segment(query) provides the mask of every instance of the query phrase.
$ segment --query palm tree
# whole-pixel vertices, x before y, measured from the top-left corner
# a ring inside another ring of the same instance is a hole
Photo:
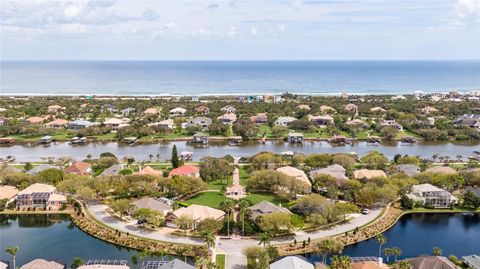
[[[236,201],[232,200],[233,199],[229,199],[221,202],[220,207],[221,207],[223,211],[227,212],[227,236],[229,236],[230,230],[230,224],[229,226],[230,220],[230,216],[233,209],[235,207]]]
[[[144,266],[145,258],[149,257],[150,256],[150,252],[147,250],[143,250],[145,251],[140,252],[139,257],[140,255],[141,263],[141,268],[145,267]]]
[[[316,244],[314,250],[315,248],[315,253],[320,256],[322,256],[322,261],[325,265],[329,254],[337,253],[341,253],[343,250],[343,245],[333,240],[329,239],[324,239]]]
[[[382,245],[386,244],[387,240],[387,238],[382,234],[380,234],[376,236],[376,240],[379,244],[379,252],[378,257],[381,257],[382,249]]]
[[[154,155],[152,154],[150,154],[148,155],[149,159],[150,164],[152,161],[152,159]]]
[[[157,162],[160,162],[160,154],[158,153],[157,152],[156,157]]]
[[[89,154],[86,156],[89,161],[92,157],[92,156],[93,155]]]
[[[432,254],[435,256],[441,256],[442,254],[442,249],[438,247],[434,247],[432,250]]]
[[[401,253],[401,249],[397,247],[393,247],[392,249],[393,253],[392,253],[394,257],[395,261],[396,263],[399,255],[400,256],[402,252]]]
[[[333,269],[349,269],[352,267],[351,263],[351,259],[347,256],[340,256],[334,255],[331,259],[331,263],[330,267]]]
[[[412,269],[413,267],[408,261],[404,260],[403,260],[398,263],[397,264],[395,267],[397,269]]]
[[[238,201],[238,205],[240,210],[239,213],[241,214],[242,220],[242,236],[245,236],[244,232],[245,214],[249,209],[248,208],[250,205],[249,201],[243,199]]]
[[[206,244],[207,248],[214,247],[215,247],[215,241],[216,239],[214,233],[212,231],[206,230],[207,231],[203,231],[201,235],[203,239],[205,244]]]
[[[11,246],[9,247],[7,247],[5,251],[11,256],[12,256],[13,262],[13,268],[16,268],[16,254],[19,248],[18,246],[15,247]]]
[[[387,259],[386,258],[387,263],[389,263],[389,259],[392,254],[393,256],[393,249],[391,248],[385,248],[384,251],[383,251]]]
[[[261,233],[259,237],[258,236],[259,244],[263,244],[265,246],[270,244],[271,238],[272,237],[270,232],[263,232],[265,233]]]
[[[186,215],[181,215],[175,219],[175,223],[177,227],[184,230],[184,234],[186,235],[186,230],[192,225],[193,221],[191,217]]]

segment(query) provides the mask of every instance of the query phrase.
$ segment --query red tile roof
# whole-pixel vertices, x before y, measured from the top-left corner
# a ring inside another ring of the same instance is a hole
[[[90,163],[82,162],[75,162],[69,167],[64,170],[65,173],[69,173],[87,175],[91,173],[87,171],[91,166],[91,164]]]
[[[185,165],[174,169],[170,171],[169,176],[170,177],[177,175],[179,176],[183,176],[195,174],[199,173],[199,167],[190,165]]]

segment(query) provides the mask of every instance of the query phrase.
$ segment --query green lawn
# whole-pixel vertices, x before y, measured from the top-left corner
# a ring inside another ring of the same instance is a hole
[[[223,254],[218,254],[216,255],[215,268],[218,269],[224,269],[225,267],[225,255]]]
[[[262,137],[265,133],[265,135],[267,138],[271,138],[272,136],[272,132],[270,126],[269,126],[265,124],[261,124],[263,125],[258,125],[258,129],[259,131],[257,136],[260,137]]]
[[[240,183],[241,185],[245,185],[245,183],[248,179],[250,176],[250,174],[247,169],[249,168],[246,166],[240,166],[239,169],[240,179]]]
[[[229,186],[232,182],[232,177],[230,176],[226,179],[221,180],[223,181],[217,180],[215,180],[211,182],[208,182],[208,190],[221,190],[222,186],[224,186],[226,183],[226,186]]]
[[[220,192],[203,192],[185,201],[186,203],[190,204],[194,204],[203,205],[219,209],[220,207],[221,202],[222,202],[228,198]]]
[[[269,193],[250,193],[245,199],[249,200],[253,205],[254,205],[261,202],[265,200],[277,205],[281,203],[281,204],[285,204],[288,202],[287,201],[280,199],[277,195]]]

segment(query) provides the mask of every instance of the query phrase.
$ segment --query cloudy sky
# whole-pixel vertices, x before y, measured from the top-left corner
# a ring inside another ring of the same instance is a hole
[[[120,1],[109,0],[43,1],[19,1],[1,0],[0,30],[1,60],[75,59],[92,60],[96,59],[117,60],[129,59],[150,60],[217,60],[234,59],[239,60],[260,59],[264,60],[299,59],[353,60],[366,59],[480,59],[480,0],[368,0],[270,1]]]

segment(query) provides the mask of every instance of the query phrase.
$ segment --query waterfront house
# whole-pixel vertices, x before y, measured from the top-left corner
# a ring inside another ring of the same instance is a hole
[[[65,107],[64,107],[57,105],[50,105],[52,106],[48,106],[47,111],[51,113],[58,113],[63,111],[67,108]]]
[[[298,143],[303,143],[304,139],[304,135],[302,133],[292,132],[288,134],[288,138],[287,138],[289,143],[293,144]]]
[[[387,178],[387,177],[386,173],[382,170],[376,170],[364,169],[361,169],[353,171],[353,174],[354,178],[360,180],[360,179],[367,180],[377,178]]]
[[[333,113],[337,111],[333,108],[333,107],[325,105],[321,105],[319,108],[320,112],[325,113]]]
[[[170,130],[174,128],[174,121],[171,119],[167,119],[165,120],[161,120],[163,121],[147,124],[150,126],[156,126],[160,129],[166,130]]]
[[[258,113],[254,116],[251,116],[250,119],[251,122],[257,124],[264,124],[268,123],[268,118],[267,113]]]
[[[226,106],[221,108],[221,111],[227,114],[235,114],[236,112],[236,108],[232,106],[228,105]]]
[[[143,198],[133,202],[133,204],[136,208],[137,209],[146,208],[148,209],[157,211],[165,215],[170,212],[172,212],[172,206],[169,204],[159,200],[150,197],[147,197]]]
[[[309,263],[306,259],[300,256],[286,256],[277,261],[270,264],[270,269],[287,269],[285,268],[292,269],[314,269],[314,268],[313,264]]]
[[[20,269],[64,269],[67,267],[54,261],[49,261],[42,259],[36,259],[20,267]]]
[[[217,221],[223,220],[225,213],[224,211],[212,208],[207,206],[193,204],[185,208],[180,208],[170,213],[166,217],[166,227],[177,228],[175,221],[178,217],[187,216],[191,218],[193,222],[189,226],[192,230],[197,228],[198,224],[207,219],[213,219]]]
[[[232,123],[236,121],[237,117],[235,114],[231,113],[227,113],[222,115],[216,118],[223,123]]]
[[[62,128],[66,127],[69,122],[68,120],[62,119],[56,119],[54,120],[49,122],[43,125],[46,127],[49,128]]]
[[[71,164],[71,165],[64,170],[65,174],[87,175],[89,175],[93,172],[91,163],[90,163],[78,161]]]
[[[29,208],[39,208],[43,210],[57,210],[61,208],[64,203],[66,203],[66,197],[62,195],[57,193],[56,187],[46,184],[36,183],[31,185],[17,194],[17,210],[21,210]]]
[[[142,170],[142,168],[140,165],[139,171],[132,174],[137,175],[142,175],[159,176],[163,176],[163,172],[160,170],[155,169],[149,166],[145,166]]]
[[[311,110],[310,106],[306,104],[301,104],[297,106],[296,109],[301,110],[307,110],[307,111]]]
[[[417,174],[420,173],[420,167],[416,165],[412,164],[401,164],[396,166],[395,166],[394,170],[405,174],[411,177],[412,177]]]
[[[464,115],[459,117],[455,120],[453,121],[454,125],[461,126],[465,126],[476,129],[476,130],[480,131],[480,114],[464,114]]]
[[[68,128],[71,129],[77,130],[91,127],[92,126],[98,125],[98,123],[94,123],[87,120],[79,119],[73,121],[68,124]]]
[[[43,171],[49,169],[56,169],[60,170],[63,169],[59,166],[47,164],[41,164],[37,166],[34,166],[32,169],[25,172],[27,174],[34,176]]]
[[[465,264],[471,268],[476,269],[480,269],[480,256],[478,255],[470,255],[468,256],[462,256],[462,260]]]
[[[28,117],[30,118],[25,119],[26,122],[32,124],[38,124],[42,123],[45,119],[44,117],[34,116],[32,117]]]
[[[99,176],[113,176],[118,175],[121,170],[123,170],[123,165],[121,164],[114,164],[103,171]]]
[[[442,256],[420,256],[418,257],[405,259],[412,265],[412,269],[458,269],[458,267],[446,257]]]
[[[169,176],[170,178],[174,176],[185,176],[196,177],[200,177],[200,171],[199,167],[190,165],[184,165],[177,168],[172,169],[169,173]]]
[[[199,144],[208,144],[209,139],[209,135],[205,133],[202,133],[198,132],[200,133],[195,133],[193,137],[193,142]]]
[[[186,125],[187,127],[194,126],[198,126],[204,129],[208,128],[211,124],[212,123],[212,119],[207,117],[197,117],[188,121]]]
[[[312,184],[311,183],[304,171],[301,170],[291,166],[285,166],[275,169],[278,171],[301,182],[305,184],[308,188],[305,189],[305,193],[310,193]]]
[[[355,261],[357,262],[352,262],[351,267],[351,269],[388,269],[391,268],[387,266],[387,265],[380,261]]]
[[[0,186],[0,200],[6,200],[7,202],[7,204],[14,200],[16,196],[17,196],[19,192],[17,188],[13,186],[3,185],[5,186]]]
[[[392,127],[398,130],[399,131],[403,131],[403,126],[399,124],[394,120],[384,120],[379,123],[380,128],[387,127]]]
[[[130,122],[131,120],[127,118],[117,119],[119,118],[107,118],[103,123],[107,128],[111,128],[113,132],[114,131],[118,131],[118,129],[125,127],[130,126]]]
[[[181,107],[177,107],[175,108],[170,110],[169,112],[170,116],[183,116],[187,111],[187,110]]]
[[[287,208],[283,207],[280,205],[278,206],[268,201],[263,201],[250,207],[249,208],[252,213],[252,217],[254,220],[258,217],[263,215],[268,214],[279,212],[288,213],[288,214],[292,214]]]
[[[345,174],[346,170],[342,166],[337,164],[332,164],[334,165],[330,165],[325,168],[316,169],[309,172],[309,175],[312,180],[316,180],[314,179],[319,175],[323,174],[328,175],[336,179],[337,184],[340,185],[344,183],[348,180],[348,178]]]
[[[205,115],[210,113],[210,109],[206,106],[201,106],[197,107],[194,109],[195,113],[202,114],[200,115]]]
[[[324,127],[330,124],[334,124],[334,118],[329,115],[324,115],[316,116],[308,115],[307,117],[309,121],[310,121],[321,127]]]
[[[185,262],[175,258],[175,259],[168,261],[149,261],[146,263],[146,267],[143,268],[145,269],[195,269],[195,266],[193,266]]]
[[[143,113],[146,115],[156,115],[160,113],[160,111],[156,108],[147,108]]]
[[[277,126],[286,126],[292,122],[298,119],[294,118],[296,117],[285,116],[281,116],[283,117],[278,117],[276,121],[273,123]]]
[[[9,262],[7,261],[0,260],[0,269],[9,269]]]
[[[420,203],[425,206],[431,206],[435,208],[447,208],[458,203],[458,198],[450,194],[449,192],[439,188],[430,184],[418,184],[420,185],[415,185],[411,187],[411,191],[406,196],[418,203]]]
[[[427,173],[438,174],[450,175],[454,175],[458,173],[456,170],[451,167],[447,166],[435,166],[433,167],[428,168],[424,171]]]

